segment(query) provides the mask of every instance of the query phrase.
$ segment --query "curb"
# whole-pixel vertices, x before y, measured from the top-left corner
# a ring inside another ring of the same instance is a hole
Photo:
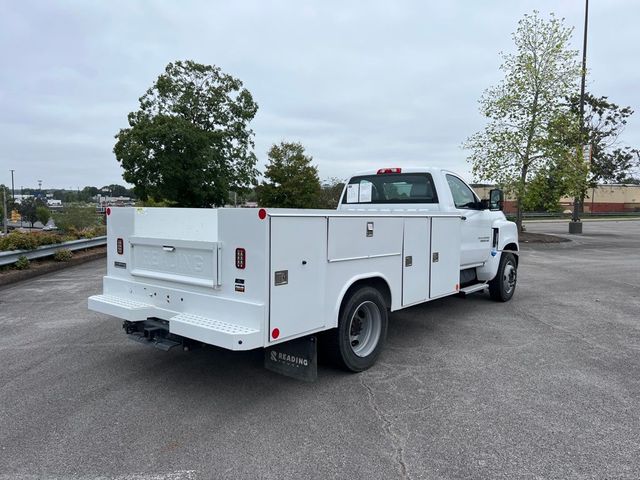
[[[48,264],[36,269],[14,270],[9,273],[0,276],[0,287],[24,281],[42,275],[85,263],[97,259],[106,257],[106,251],[100,251],[72,259],[66,262],[57,262]]]

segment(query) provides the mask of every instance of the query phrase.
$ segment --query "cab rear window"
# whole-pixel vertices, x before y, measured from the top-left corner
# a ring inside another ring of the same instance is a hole
[[[357,176],[350,179],[342,199],[342,204],[374,204],[407,203],[439,203],[431,174],[425,173],[395,173],[393,174],[384,174]]]

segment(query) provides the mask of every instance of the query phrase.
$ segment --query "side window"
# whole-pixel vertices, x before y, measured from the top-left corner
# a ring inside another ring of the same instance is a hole
[[[446,177],[449,187],[451,191],[456,208],[468,208],[470,203],[473,203],[477,201],[476,197],[471,189],[461,180],[455,176],[447,174]]]

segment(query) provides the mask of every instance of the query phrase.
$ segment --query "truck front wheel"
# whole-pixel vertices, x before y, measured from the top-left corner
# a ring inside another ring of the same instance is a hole
[[[515,257],[512,253],[507,253],[503,252],[501,258],[497,274],[489,283],[489,290],[491,298],[498,301],[505,302],[511,299],[515,291],[517,279],[517,265]]]
[[[379,291],[371,287],[364,287],[351,294],[343,303],[337,329],[331,331],[329,342],[330,353],[336,363],[344,369],[354,372],[361,372],[371,367],[375,362],[380,354],[387,334],[388,316],[385,301]]]

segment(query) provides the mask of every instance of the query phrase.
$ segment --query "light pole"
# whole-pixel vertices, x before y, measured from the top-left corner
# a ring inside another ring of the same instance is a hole
[[[580,120],[580,128],[581,132],[584,132],[584,108],[585,86],[586,70],[587,40],[588,18],[588,0],[585,0],[585,9],[584,30],[583,47],[582,70],[579,112]],[[574,201],[572,219],[569,225],[569,233],[578,234],[582,234],[582,224],[579,218],[579,210],[582,199],[575,197]],[[579,150],[583,150],[582,145],[581,145]]]
[[[21,193],[21,202],[23,201],[24,195],[24,188],[25,187],[21,186],[20,195]],[[20,226],[22,229],[23,225],[22,216],[20,213]]]
[[[2,191],[3,195],[3,217],[2,221],[3,225],[3,232],[5,236],[7,233],[7,225],[8,221],[6,195],[6,189],[3,185]]]
[[[9,170],[11,171],[12,189],[12,197],[13,201],[15,201],[15,197],[14,182],[14,171],[13,169]]]

